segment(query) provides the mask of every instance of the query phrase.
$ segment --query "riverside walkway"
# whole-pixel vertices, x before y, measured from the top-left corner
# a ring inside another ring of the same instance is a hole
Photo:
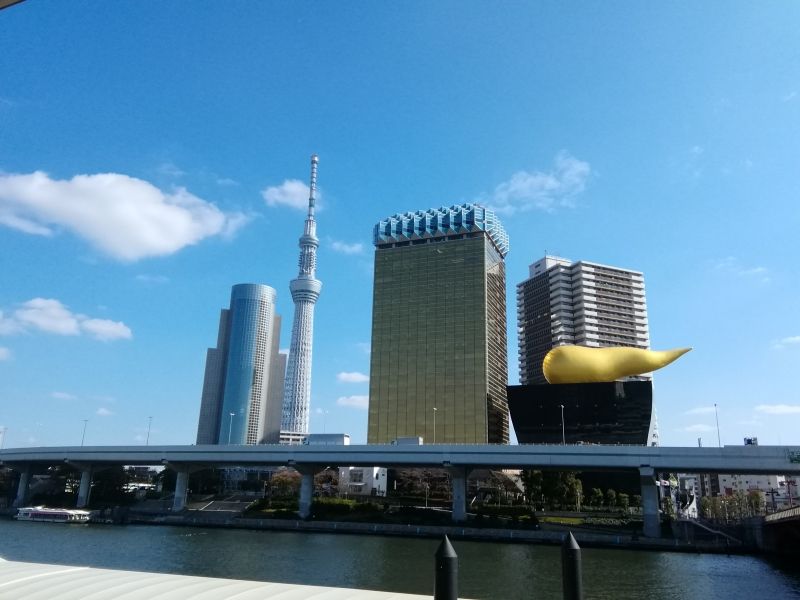
[[[4,561],[0,558],[0,598],[16,598],[28,600],[82,600],[89,598],[123,600],[187,600],[191,599],[216,600],[235,598],[241,600],[430,600],[430,596],[366,590],[262,582],[92,568],[86,567]]]

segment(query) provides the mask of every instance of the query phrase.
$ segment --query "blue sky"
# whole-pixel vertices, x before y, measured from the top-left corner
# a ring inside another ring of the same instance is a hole
[[[800,242],[800,36],[798,3],[635,3],[477,2],[354,3],[52,3],[30,0],[0,12],[0,417],[5,446],[78,444],[87,418],[86,444],[142,443],[152,415],[151,444],[194,442],[206,348],[215,343],[218,315],[235,283],[256,282],[274,286],[284,323],[281,347],[288,347],[292,312],[288,283],[296,273],[304,191],[310,153],[320,154],[319,275],[324,287],[316,312],[311,431],[348,431],[356,442],[365,440],[372,278],[372,225],[397,212],[476,200],[497,208],[512,243],[507,259],[510,383],[517,383],[514,285],[527,277],[527,266],[546,252],[644,271],[653,348],[692,345],[696,350],[656,375],[655,394],[662,442],[667,445],[717,444],[713,405],[718,404],[722,443],[739,444],[746,435],[757,435],[762,443],[800,443],[800,398],[795,379],[800,359]]]

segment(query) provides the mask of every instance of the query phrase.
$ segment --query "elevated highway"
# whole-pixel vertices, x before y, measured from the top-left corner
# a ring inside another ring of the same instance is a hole
[[[642,501],[646,535],[656,537],[659,530],[659,502],[655,479],[658,472],[770,474],[800,474],[800,446],[727,446],[720,448],[619,446],[613,445],[428,445],[276,445],[230,446],[225,445],[65,447],[13,448],[0,451],[0,463],[21,473],[15,505],[20,506],[26,502],[31,471],[37,467],[68,463],[82,470],[77,506],[87,505],[91,486],[92,470],[112,465],[164,465],[178,472],[173,511],[181,511],[185,506],[189,472],[207,467],[258,466],[292,466],[302,474],[300,497],[300,516],[308,517],[313,494],[313,474],[329,466],[437,467],[449,470],[453,487],[453,520],[466,520],[466,477],[474,468],[600,471],[635,470],[639,472],[642,488]]]

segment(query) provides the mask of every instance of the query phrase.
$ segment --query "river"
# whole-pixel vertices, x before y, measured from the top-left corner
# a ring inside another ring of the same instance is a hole
[[[432,593],[433,557],[439,541],[433,540],[370,536],[135,525],[118,526],[23,523],[2,519],[0,523],[0,557],[10,560],[91,566],[95,567],[330,586],[336,586],[426,594]],[[584,587],[587,599],[617,600],[701,598],[705,600],[744,598],[800,598],[800,566],[787,561],[776,562],[758,557],[600,549],[583,549]],[[487,542],[456,542],[452,543],[459,557],[459,595],[466,598],[508,600],[561,598],[560,549],[549,546]]]

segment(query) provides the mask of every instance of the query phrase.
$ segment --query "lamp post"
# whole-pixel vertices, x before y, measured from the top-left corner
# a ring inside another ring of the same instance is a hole
[[[83,447],[84,446],[85,436],[88,420],[89,419],[83,419],[83,423],[84,423],[83,427],[81,443],[81,447]]]
[[[722,448],[721,447],[721,442],[719,426],[717,407],[717,403],[714,403],[715,415],[716,425],[718,437],[718,447]]]
[[[433,406],[433,444],[436,444],[436,418],[437,408]]]
[[[4,447],[5,439],[8,427],[3,427],[0,429],[0,433],[2,433],[2,438],[0,438],[0,449],[1,451]]]
[[[148,420],[148,427],[146,439],[146,445],[149,445],[149,439],[151,431],[151,426],[153,417],[149,415]]]
[[[229,415],[230,415],[229,422],[229,430],[228,441],[228,445],[230,445],[231,441],[232,425],[232,421],[235,414],[234,412],[230,412]]]
[[[564,411],[564,406],[562,403],[560,406],[561,410],[561,414],[562,434],[562,445],[565,445],[565,432]]]

